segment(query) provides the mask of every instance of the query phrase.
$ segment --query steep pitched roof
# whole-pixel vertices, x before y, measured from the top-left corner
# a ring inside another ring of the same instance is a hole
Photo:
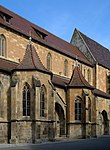
[[[97,62],[101,65],[109,69],[110,69],[110,54],[109,50],[100,44],[88,37],[79,31],[78,31],[85,42],[93,55]]]
[[[110,99],[110,94],[108,94],[98,89],[94,89],[93,92],[94,95],[105,98]]]
[[[73,74],[72,75],[69,83],[68,86],[69,88],[73,87],[71,88],[83,88],[90,89],[94,89],[94,87],[89,84],[85,79],[82,74],[78,66],[77,65],[73,71]]]
[[[52,49],[60,53],[70,57],[71,58],[76,58],[77,55],[78,57],[79,62],[82,62],[88,65],[92,66],[92,65],[84,55],[78,48],[67,42],[59,38],[45,30],[34,24],[19,16],[0,5],[0,12],[2,12],[8,14],[12,19],[10,24],[5,22],[3,19],[3,18],[0,17],[0,24],[9,28],[10,28],[15,31],[28,37],[31,35],[29,35],[31,32],[32,39],[35,40],[40,43],[51,48]]]
[[[50,73],[48,74],[52,73],[46,69],[43,65],[34,47],[32,44],[28,44],[26,49],[25,54],[22,61],[20,63],[16,68],[15,70],[35,70],[42,71],[46,73]]]
[[[0,71],[4,71],[8,73],[11,73],[12,70],[15,69],[18,64],[19,63],[16,63],[12,61],[1,58],[0,59]]]

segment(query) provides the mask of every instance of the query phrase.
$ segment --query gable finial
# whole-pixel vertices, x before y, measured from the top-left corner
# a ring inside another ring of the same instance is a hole
[[[78,64],[78,56],[76,55],[75,65],[77,68]]]
[[[33,38],[29,37],[29,44],[32,44],[32,39]]]
[[[31,35],[31,29],[29,32],[29,44],[32,44],[32,35],[31,37],[32,33]]]

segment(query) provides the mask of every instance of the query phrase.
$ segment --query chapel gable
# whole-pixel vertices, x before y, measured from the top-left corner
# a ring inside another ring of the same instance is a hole
[[[82,53],[87,57],[92,64],[94,64],[96,60],[95,59],[91,52],[90,52],[89,48],[82,37],[80,32],[76,29],[75,29],[70,43],[75,46],[77,46]]]

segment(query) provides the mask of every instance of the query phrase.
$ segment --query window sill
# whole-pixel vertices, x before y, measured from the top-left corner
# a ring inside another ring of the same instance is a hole
[[[72,122],[68,122],[68,124],[83,124],[81,123],[83,122],[79,121],[76,120]]]
[[[25,120],[30,120],[32,118],[29,116],[23,116],[22,119]]]
[[[75,120],[74,122],[75,124],[82,123],[80,120]]]

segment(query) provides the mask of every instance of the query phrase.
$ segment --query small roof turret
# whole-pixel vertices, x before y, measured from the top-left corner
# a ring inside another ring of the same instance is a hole
[[[94,87],[89,84],[85,79],[82,74],[79,67],[77,65],[73,71],[70,81],[68,85],[69,88],[81,88],[90,89],[94,89]]]
[[[29,44],[27,46],[25,54],[22,61],[20,63],[16,68],[16,70],[36,70],[41,71],[46,73],[51,74],[51,72],[45,68],[40,59],[36,51],[34,46],[33,46],[32,42],[29,42]]]

